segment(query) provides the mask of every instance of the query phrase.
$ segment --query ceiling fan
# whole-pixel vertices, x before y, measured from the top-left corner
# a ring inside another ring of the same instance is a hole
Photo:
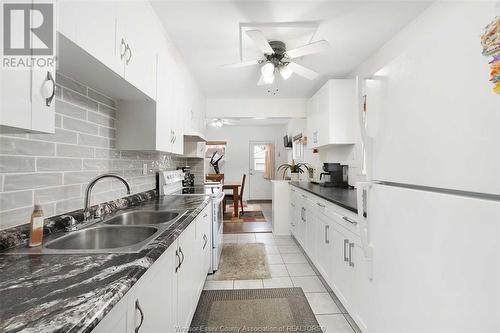
[[[275,77],[275,73],[277,70],[285,81],[294,73],[311,80],[316,79],[319,74],[312,70],[296,63],[292,61],[292,59],[321,52],[325,50],[329,47],[329,43],[325,40],[316,41],[300,47],[287,51],[285,42],[279,41],[268,41],[260,30],[249,30],[245,32],[253,41],[256,46],[263,52],[263,58],[223,66],[229,68],[236,68],[255,65],[259,65],[264,64],[261,68],[261,76],[257,84],[258,85],[273,84]]]

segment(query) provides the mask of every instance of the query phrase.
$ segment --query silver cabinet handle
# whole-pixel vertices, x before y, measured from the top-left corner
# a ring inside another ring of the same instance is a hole
[[[325,225],[325,243],[328,244],[329,244],[329,227],[330,227],[329,225]]]
[[[349,246],[349,265],[350,267],[354,267],[354,262],[352,260],[352,249],[353,249],[355,245],[354,243],[350,243]]]
[[[318,202],[316,203],[319,207],[323,208],[327,207],[326,206]]]
[[[175,268],[175,272],[177,272],[179,270],[181,262],[181,259],[179,255],[178,250],[177,251],[176,249],[175,254],[177,258],[178,263]]]
[[[203,216],[203,218],[206,218],[208,215],[206,212]]]
[[[306,195],[302,194],[301,196],[306,199],[308,198]]]
[[[128,43],[126,46],[126,50],[130,51],[129,52],[129,55],[126,60],[126,65],[129,65],[129,63],[132,57],[132,52],[130,47]]]
[[[355,221],[345,216],[342,217],[344,221],[351,223],[351,224],[356,226],[357,225],[357,221]]]
[[[292,207],[296,207],[294,203],[290,203]]]
[[[207,244],[208,240],[208,239],[206,235],[204,233],[203,240],[204,238],[204,243],[203,248],[204,250]]]
[[[343,247],[344,253],[344,261],[346,262],[350,261],[349,260],[347,256],[347,252],[346,247],[349,243],[349,240],[348,239],[344,239],[344,249]]]
[[[127,46],[124,39],[122,37],[120,47],[120,58],[122,61],[124,57],[127,50]]]
[[[45,95],[46,106],[49,107],[51,106],[52,101],[54,98],[56,90],[56,84],[50,71],[47,71],[47,75],[46,80],[44,83],[44,88],[46,83],[49,82],[51,83],[51,87],[49,88],[47,88],[47,90],[51,88],[51,93],[48,93],[48,96]],[[43,89],[44,90],[45,92],[45,89]]]
[[[140,306],[139,301],[137,298],[135,304],[136,311],[138,310],[140,314],[141,317],[139,325],[135,327],[135,333],[138,333],[140,329],[143,324],[144,320],[144,314],[142,308]]]
[[[183,263],[185,258],[183,252],[182,253],[182,249],[183,248],[179,247],[179,254],[182,255],[182,258],[179,265],[179,269],[181,267]]]

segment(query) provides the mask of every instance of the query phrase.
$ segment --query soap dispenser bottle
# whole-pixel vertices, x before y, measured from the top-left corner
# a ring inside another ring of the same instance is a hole
[[[35,203],[34,210],[31,216],[30,227],[30,235],[29,246],[32,247],[40,246],[42,244],[43,234],[43,230],[44,220],[42,207],[39,203]]]

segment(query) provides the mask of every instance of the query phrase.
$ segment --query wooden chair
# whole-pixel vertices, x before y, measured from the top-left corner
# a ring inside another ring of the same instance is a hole
[[[242,184],[241,182],[240,192],[238,196],[239,204],[240,202],[241,211],[240,215],[243,215],[244,213],[243,201],[244,185],[245,187],[246,174],[244,174],[242,178]],[[225,195],[223,207],[224,207],[224,212],[226,208],[226,203],[227,203],[226,199],[228,199],[234,202],[234,198],[232,193],[229,193],[225,194]]]

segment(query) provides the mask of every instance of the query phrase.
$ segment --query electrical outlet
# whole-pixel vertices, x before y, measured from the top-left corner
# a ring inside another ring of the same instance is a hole
[[[146,163],[143,164],[143,169],[142,171],[143,175],[147,175],[148,173],[148,164]]]

